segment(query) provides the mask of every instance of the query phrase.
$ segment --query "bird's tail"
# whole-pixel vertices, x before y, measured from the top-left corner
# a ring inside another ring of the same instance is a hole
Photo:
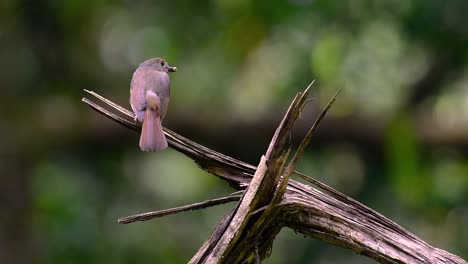
[[[162,128],[160,113],[159,108],[159,101],[157,104],[155,101],[154,107],[147,107],[144,118],[142,128],[139,145],[142,151],[151,152],[158,152],[163,150],[168,147],[167,141]],[[147,101],[149,105],[153,105],[148,99]]]

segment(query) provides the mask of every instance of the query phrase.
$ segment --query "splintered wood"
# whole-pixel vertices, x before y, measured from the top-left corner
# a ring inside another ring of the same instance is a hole
[[[377,212],[332,188],[308,176],[294,170],[297,163],[318,125],[336,99],[337,93],[330,101],[314,122],[294,154],[290,159],[291,147],[289,141],[292,128],[308,100],[307,99],[312,82],[307,89],[297,94],[277,129],[268,148],[256,167],[217,152],[192,141],[168,129],[164,129],[170,147],[184,154],[198,164],[200,168],[226,181],[239,192],[222,197],[179,207],[134,215],[119,219],[120,224],[146,220],[186,211],[194,210],[229,202],[238,201],[234,209],[223,217],[210,236],[188,263],[259,263],[270,255],[273,241],[283,226],[295,231],[341,247],[350,249],[359,254],[367,256],[381,263],[468,263],[457,256],[432,246]],[[140,132],[140,126],[135,124],[132,112],[93,92],[84,90],[106,105],[105,108],[86,98],[81,99],[92,108],[112,120],[136,132]],[[294,174],[310,182],[314,187],[289,179]]]

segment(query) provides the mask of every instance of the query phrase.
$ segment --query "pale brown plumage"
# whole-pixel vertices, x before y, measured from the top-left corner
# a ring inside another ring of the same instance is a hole
[[[170,80],[168,72],[172,72],[176,71],[176,67],[170,67],[164,59],[160,58],[153,58],[145,61],[137,68],[132,77],[130,92],[130,103],[135,115],[135,119],[143,123],[140,139],[140,147],[142,151],[156,152],[164,150],[167,146],[167,141],[163,132],[161,123],[166,113],[169,101],[170,91]]]

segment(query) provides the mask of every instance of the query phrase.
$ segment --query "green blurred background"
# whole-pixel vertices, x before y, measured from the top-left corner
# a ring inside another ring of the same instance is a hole
[[[259,1],[236,0],[192,1],[59,1],[2,0],[0,4],[0,110],[0,202],[0,258],[2,263],[183,263],[188,261],[209,235],[218,221],[234,204],[171,216],[143,223],[120,225],[115,219],[131,214],[176,206],[228,194],[231,190],[224,182],[202,171],[188,158],[170,149],[158,154],[141,153],[138,147],[138,135],[95,113],[80,101],[86,89],[93,90],[128,108],[129,85],[133,70],[146,58],[162,56],[180,70],[172,76],[171,102],[165,121],[167,127],[199,143],[252,164],[257,164],[295,93],[303,89],[314,79],[313,97],[317,99],[308,105],[296,127],[293,141],[296,146],[315,116],[337,89],[344,89],[301,161],[299,170],[328,184],[384,214],[433,245],[468,259],[468,45],[468,2],[463,0],[364,0],[342,1],[319,0]],[[285,228],[274,243],[272,256],[264,263],[374,263],[366,258],[314,239],[305,238]]]

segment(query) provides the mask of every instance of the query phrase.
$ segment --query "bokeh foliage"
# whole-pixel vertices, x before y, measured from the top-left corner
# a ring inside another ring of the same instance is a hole
[[[468,258],[468,155],[468,2],[461,0],[365,0],[343,1],[318,0],[260,1],[237,0],[189,1],[56,1],[5,0],[0,3],[0,83],[1,87],[0,191],[3,202],[0,219],[0,258],[12,263],[180,263],[189,259],[232,205],[124,226],[116,223],[118,217],[149,210],[160,209],[214,197],[231,191],[226,184],[201,171],[188,159],[171,149],[159,154],[140,153],[137,146],[138,136],[91,111],[80,102],[84,89],[94,90],[128,107],[129,83],[133,71],[145,58],[163,56],[180,70],[172,76],[171,102],[165,124],[182,135],[255,165],[265,150],[277,124],[294,94],[315,78],[314,97],[298,126],[293,142],[297,142],[312,117],[338,88],[345,89],[300,164],[300,170],[327,183],[383,213],[435,246]],[[272,256],[266,263],[371,263],[366,258],[312,239],[305,239],[285,229],[275,243]]]

